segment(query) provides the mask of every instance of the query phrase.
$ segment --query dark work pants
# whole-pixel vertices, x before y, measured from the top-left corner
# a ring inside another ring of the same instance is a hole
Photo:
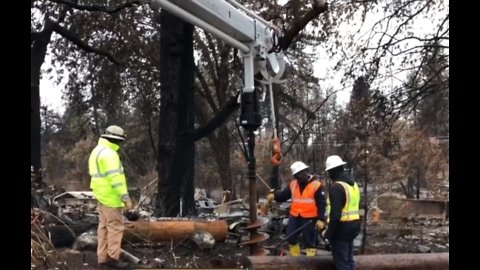
[[[315,248],[316,236],[315,232],[316,230],[316,224],[317,218],[308,218],[296,217],[290,216],[289,219],[286,231],[287,236],[291,235],[288,239],[288,244],[294,245],[298,243],[298,238],[301,232],[305,239],[306,245],[304,248]],[[301,230],[292,235],[293,232],[310,220],[312,220],[312,222]]]
[[[353,258],[353,240],[347,241],[349,240],[340,240],[334,239],[336,240],[330,241],[331,245],[333,258],[336,270],[355,270],[355,264]]]

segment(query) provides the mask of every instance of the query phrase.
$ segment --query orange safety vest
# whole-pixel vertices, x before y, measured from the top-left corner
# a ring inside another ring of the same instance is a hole
[[[315,200],[315,192],[319,189],[321,185],[320,181],[316,180],[310,181],[305,188],[301,194],[299,185],[296,180],[292,180],[290,184],[290,188],[292,195],[292,202],[290,208],[290,215],[295,216],[295,217],[300,216],[304,218],[309,218],[318,217],[318,211]]]

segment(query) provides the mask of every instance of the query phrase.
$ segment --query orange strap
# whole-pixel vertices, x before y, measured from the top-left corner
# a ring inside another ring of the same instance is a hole
[[[273,152],[271,160],[271,162],[273,166],[277,166],[281,165],[282,161],[282,157],[283,157],[281,149],[280,140],[277,138],[273,138],[272,142],[273,144]]]

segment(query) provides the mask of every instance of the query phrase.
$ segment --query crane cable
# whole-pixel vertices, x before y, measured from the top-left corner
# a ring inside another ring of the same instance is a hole
[[[273,129],[273,137],[272,141],[273,151],[271,159],[271,163],[273,166],[277,166],[281,165],[283,156],[282,154],[280,140],[278,139],[276,126],[276,122],[274,104],[273,94],[272,83],[272,78],[270,75],[268,80],[270,99],[271,113]]]

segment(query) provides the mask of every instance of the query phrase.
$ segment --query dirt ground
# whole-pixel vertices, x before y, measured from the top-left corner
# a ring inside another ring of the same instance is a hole
[[[198,248],[187,244],[176,246],[173,251],[167,246],[160,248],[137,248],[126,245],[124,248],[144,262],[132,269],[171,268],[186,268],[190,269],[199,268],[241,268],[240,261],[241,257],[248,254],[248,249],[244,248],[237,248],[232,245],[224,243],[219,243],[211,250],[201,250]],[[96,269],[96,256],[95,251],[88,250],[86,251],[74,251],[70,249],[60,251],[61,256],[66,258],[66,269],[74,269],[91,270]]]
[[[172,245],[168,243],[161,243],[154,247],[126,245],[123,248],[142,260],[142,264],[130,269],[175,268],[241,268],[241,257],[250,255],[249,247],[240,247],[234,239],[229,239],[222,243],[216,243],[212,249],[202,250],[193,242],[188,240]],[[449,252],[448,236],[449,232],[448,224],[413,224],[401,227],[396,223],[384,223],[368,226],[367,241],[364,254],[383,254],[443,252]],[[48,268],[31,268],[34,269],[76,269],[81,270],[96,269],[96,253],[92,250],[78,251],[66,248],[58,250],[61,260],[51,260]],[[277,235],[265,242],[265,246],[272,247],[279,241]],[[320,249],[317,254],[328,254],[328,251]],[[285,250],[288,246],[282,245]]]

